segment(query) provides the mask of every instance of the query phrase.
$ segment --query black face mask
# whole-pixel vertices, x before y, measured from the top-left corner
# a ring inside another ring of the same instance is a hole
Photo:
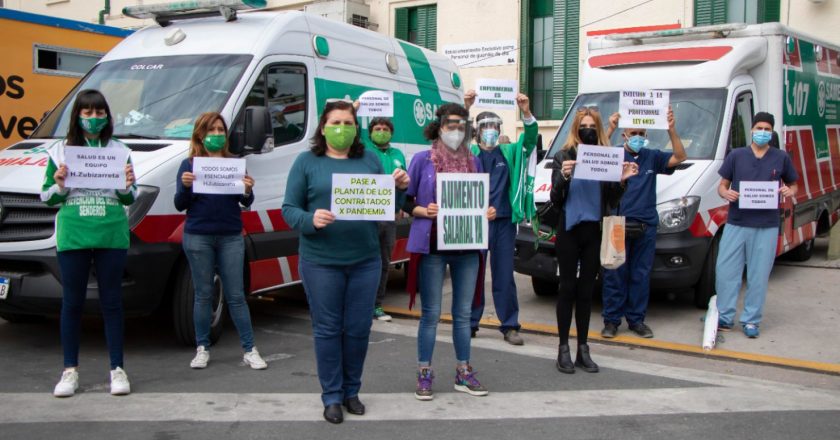
[[[598,138],[597,131],[592,128],[579,128],[578,133],[579,137],[584,144],[591,145],[598,145]]]

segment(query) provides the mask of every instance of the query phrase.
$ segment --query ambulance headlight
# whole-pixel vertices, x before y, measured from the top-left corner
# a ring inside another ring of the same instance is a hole
[[[692,196],[667,201],[656,206],[659,218],[659,222],[657,230],[660,233],[672,233],[681,232],[689,228],[693,221],[697,213],[700,202],[700,197]]]
[[[128,221],[130,230],[135,228],[146,215],[154,203],[159,193],[159,188],[157,187],[145,185],[138,185],[136,199],[128,208]]]

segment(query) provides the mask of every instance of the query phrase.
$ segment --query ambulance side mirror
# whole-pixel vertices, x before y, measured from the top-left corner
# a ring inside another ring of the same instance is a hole
[[[543,147],[543,141],[542,134],[538,134],[536,145],[536,153],[537,161],[538,163],[542,161],[545,157],[547,153],[547,152]]]
[[[270,118],[270,114],[267,108],[263,106],[248,106],[245,111],[244,144],[242,154],[264,153],[273,150],[273,132]]]

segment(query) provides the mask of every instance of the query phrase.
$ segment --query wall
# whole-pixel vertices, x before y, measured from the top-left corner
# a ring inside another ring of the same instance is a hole
[[[821,4],[816,4],[808,0],[782,0],[781,7],[781,22],[793,28],[815,37],[832,43],[840,46],[840,0],[826,0]]]

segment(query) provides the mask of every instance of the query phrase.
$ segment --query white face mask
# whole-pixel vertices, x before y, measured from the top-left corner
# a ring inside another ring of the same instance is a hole
[[[457,130],[445,132],[442,131],[440,137],[443,143],[449,148],[453,150],[457,150],[463,142],[465,136],[464,132]]]

